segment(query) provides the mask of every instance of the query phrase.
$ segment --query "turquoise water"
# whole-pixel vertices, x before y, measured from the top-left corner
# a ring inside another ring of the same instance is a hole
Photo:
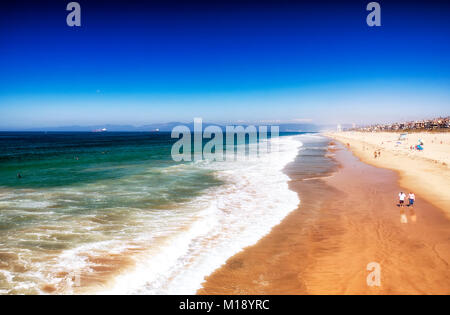
[[[175,165],[170,156],[170,149],[175,140],[170,138],[170,134],[114,133],[0,133],[0,187],[35,188],[64,186],[82,184],[105,180],[112,180],[140,173],[150,165],[155,169],[159,169]],[[23,178],[16,178],[19,172]]]
[[[170,138],[170,134],[146,133],[0,133],[0,294],[82,293],[87,291],[125,293],[193,293],[204,277],[237,251],[255,242],[290,211],[298,204],[297,195],[287,188],[288,177],[282,172],[283,167],[296,156],[300,141],[289,136],[269,141],[279,141],[282,155],[275,157],[271,152],[242,161],[176,163],[170,155],[172,145],[176,140]]]

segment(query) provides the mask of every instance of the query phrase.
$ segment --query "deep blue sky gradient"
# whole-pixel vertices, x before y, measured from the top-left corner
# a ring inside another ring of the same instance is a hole
[[[210,121],[311,121],[319,123],[358,123],[419,118],[450,114],[450,4],[443,1],[379,1],[382,9],[382,27],[369,28],[365,22],[367,1],[266,2],[262,1],[149,1],[90,1],[79,1],[82,9],[82,28],[69,28],[65,22],[67,1],[15,1],[0,6],[0,129],[104,123],[139,124],[164,121],[189,120],[198,116]]]

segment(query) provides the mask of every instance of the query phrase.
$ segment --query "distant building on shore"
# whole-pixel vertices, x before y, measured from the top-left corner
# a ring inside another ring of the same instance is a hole
[[[349,129],[355,131],[366,131],[370,132],[385,131],[403,131],[426,130],[441,130],[450,131],[450,117],[440,117],[433,119],[427,120],[413,121],[400,123],[384,124],[379,124],[357,128]]]

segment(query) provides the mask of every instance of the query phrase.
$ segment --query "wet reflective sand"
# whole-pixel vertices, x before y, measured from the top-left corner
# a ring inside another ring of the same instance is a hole
[[[403,208],[408,223],[401,223],[396,200],[400,188],[397,183],[398,177],[394,172],[373,167],[361,162],[343,147],[335,152],[340,168],[332,177],[305,181],[300,164],[293,163],[286,169],[292,179],[289,187],[298,192],[301,202],[301,206],[254,246],[248,248],[228,260],[226,264],[206,279],[204,286],[198,293],[203,294],[450,294],[450,243],[450,223],[441,210],[426,202],[416,192],[417,202],[414,209]],[[377,262],[381,267],[381,287],[368,287],[366,280],[368,275],[367,264]]]

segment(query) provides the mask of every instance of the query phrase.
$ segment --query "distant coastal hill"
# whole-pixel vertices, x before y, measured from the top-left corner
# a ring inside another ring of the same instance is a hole
[[[418,132],[425,131],[446,132],[450,131],[450,116],[445,117],[441,117],[425,120],[415,121],[387,124],[379,124],[370,126],[366,126],[357,128],[351,128],[348,130],[353,131],[379,132],[386,131],[384,132],[390,131],[399,132],[397,131]]]
[[[5,131],[14,131],[37,132],[91,132],[106,129],[107,132],[171,132],[174,127],[182,125],[187,127],[191,130],[193,130],[193,122],[188,123],[176,122],[171,122],[167,123],[150,124],[141,126],[123,125],[113,125],[109,124],[103,125],[81,126],[71,126],[49,127],[9,130],[2,130]],[[302,124],[290,123],[288,124],[267,124],[268,126],[273,125],[279,126],[281,132],[317,132],[323,129],[319,126],[314,124]],[[216,124],[204,122],[203,124],[203,128],[213,125],[218,126],[224,130],[226,125]],[[233,124],[245,127],[250,124]],[[254,126],[258,127],[260,125],[266,125],[264,124],[255,124]]]

